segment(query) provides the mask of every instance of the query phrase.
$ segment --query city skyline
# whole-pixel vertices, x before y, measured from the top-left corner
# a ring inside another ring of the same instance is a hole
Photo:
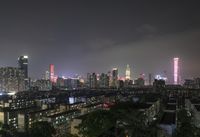
[[[200,137],[200,53],[200,1],[195,0],[92,0],[5,0],[0,2],[0,137],[137,137]]]
[[[69,78],[76,77],[78,75],[86,77],[87,74],[81,74],[75,73],[71,75],[59,75],[59,72],[56,72],[55,69],[55,65],[53,64],[49,64],[49,65],[43,73],[42,71],[40,76],[34,79],[49,79],[47,78],[48,76],[51,82],[55,82],[58,77]],[[146,81],[146,83],[148,79],[147,74],[143,73],[137,74],[139,75],[133,75],[131,78],[131,73],[135,72],[130,68],[129,64],[127,64],[121,72],[123,73],[119,74],[118,72],[118,79],[127,80],[133,80],[141,77],[142,76]],[[31,75],[28,72],[29,68],[28,59],[29,61],[29,56],[27,55],[22,55],[18,57],[18,63],[16,66],[16,64],[13,66],[1,66],[4,67],[14,67],[14,68],[18,66],[21,70],[21,65],[25,65],[25,74],[26,80],[28,77],[26,76]],[[108,74],[112,71],[115,70],[119,71],[117,66],[102,72],[97,72],[91,71],[93,72],[86,72],[89,73],[94,73],[99,75],[103,73]],[[157,76],[162,77],[166,75],[166,72],[164,71],[162,72],[157,74],[153,74],[153,78],[157,79]],[[168,81],[169,79],[166,81],[173,83],[175,80],[175,71],[177,71],[176,68],[173,68],[173,72],[171,72],[173,76],[173,79],[170,81]],[[23,62],[23,59],[25,59],[25,62]],[[179,74],[177,75],[181,76],[179,71]],[[173,58],[173,63],[174,61],[175,58]],[[21,60],[22,58],[22,62],[20,60]],[[31,77],[29,78],[34,78],[32,77]],[[167,75],[166,77],[168,78]],[[173,67],[175,67],[174,65]],[[149,74],[151,74],[150,72]]]
[[[188,4],[186,1],[167,2],[154,1],[157,3],[146,1],[140,2],[136,1],[114,2],[100,2],[85,1],[80,3],[71,1],[60,1],[55,4],[54,2],[33,2],[19,1],[17,2],[1,2],[0,7],[1,11],[0,34],[0,66],[17,66],[17,57],[24,55],[29,55],[29,71],[30,77],[40,78],[49,67],[49,64],[55,64],[55,73],[60,76],[64,75],[69,76],[76,74],[82,74],[86,75],[89,72],[105,73],[115,67],[117,67],[120,75],[124,75],[127,63],[131,66],[133,77],[138,77],[141,73],[145,73],[147,78],[149,73],[153,75],[167,73],[168,78],[173,80],[173,57],[180,57],[181,75],[182,79],[196,77],[200,76],[199,53],[200,48],[199,43],[200,25],[198,2],[194,0]]]

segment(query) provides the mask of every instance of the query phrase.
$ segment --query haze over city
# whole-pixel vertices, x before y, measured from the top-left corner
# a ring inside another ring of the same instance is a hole
[[[119,68],[119,74],[124,76],[126,64],[130,65],[133,77],[138,77],[141,73],[163,74],[165,70],[168,77],[172,80],[173,68],[173,57],[179,57],[181,64],[181,74],[182,78],[189,78],[200,75],[199,55],[200,45],[200,34],[199,1],[194,1],[189,4],[187,0],[167,1],[121,1],[71,1],[25,1],[21,0],[19,1],[2,1],[0,4],[0,15],[1,19],[0,24],[0,66],[17,66],[17,58],[21,55],[29,55],[29,75],[32,77],[40,77],[47,70],[50,63],[54,64],[56,73],[60,76],[71,76],[75,74],[79,74],[84,75],[88,72],[105,73],[115,67]]]
[[[0,5],[0,137],[200,137],[200,53],[200,0],[96,0],[1,0]]]

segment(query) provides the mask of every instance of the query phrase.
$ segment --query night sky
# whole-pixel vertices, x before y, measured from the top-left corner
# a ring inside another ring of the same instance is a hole
[[[200,4],[199,0],[156,0],[139,0],[135,1],[121,0],[70,0],[56,0],[52,1],[48,0],[34,0],[30,1],[12,0],[5,0],[0,2],[0,66],[17,66],[17,57],[24,54],[29,55],[29,73],[31,77],[40,77],[47,70],[50,63],[55,64],[56,70],[56,74],[70,76],[74,74],[85,74],[88,72],[97,72],[95,73],[107,72],[114,67],[118,67],[121,75],[124,75],[126,64],[130,64],[131,70],[134,78],[138,77],[140,73],[145,73],[148,78],[148,73],[157,74],[162,74],[166,70],[167,76],[171,79],[173,70],[172,67],[172,61],[173,57],[180,57],[181,61],[181,75],[183,79],[200,76]]]

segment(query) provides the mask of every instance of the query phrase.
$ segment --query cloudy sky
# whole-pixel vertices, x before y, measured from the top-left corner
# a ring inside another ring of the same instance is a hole
[[[126,64],[130,64],[133,77],[138,77],[140,73],[145,73],[148,77],[148,73],[157,74],[162,74],[165,70],[167,75],[171,80],[173,71],[172,66],[172,61],[173,57],[180,57],[181,61],[181,74],[182,78],[200,77],[200,7],[199,9],[200,2],[197,0],[136,0],[134,1],[122,0],[56,0],[52,1],[48,0],[35,0],[31,1],[23,0],[8,0],[0,2],[0,66],[17,66],[17,57],[25,54],[29,55],[29,73],[31,77],[40,77],[48,67],[50,63],[55,64],[57,75],[63,75],[70,76],[74,74],[85,74],[88,72],[95,72],[99,73],[108,71],[114,67],[118,67],[121,76],[124,75]]]

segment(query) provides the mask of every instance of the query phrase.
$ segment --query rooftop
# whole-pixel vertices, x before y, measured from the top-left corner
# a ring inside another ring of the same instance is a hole
[[[76,109],[75,110],[71,110],[59,113],[47,116],[49,118],[55,118],[59,116],[70,114],[76,112],[80,112],[80,110]]]

